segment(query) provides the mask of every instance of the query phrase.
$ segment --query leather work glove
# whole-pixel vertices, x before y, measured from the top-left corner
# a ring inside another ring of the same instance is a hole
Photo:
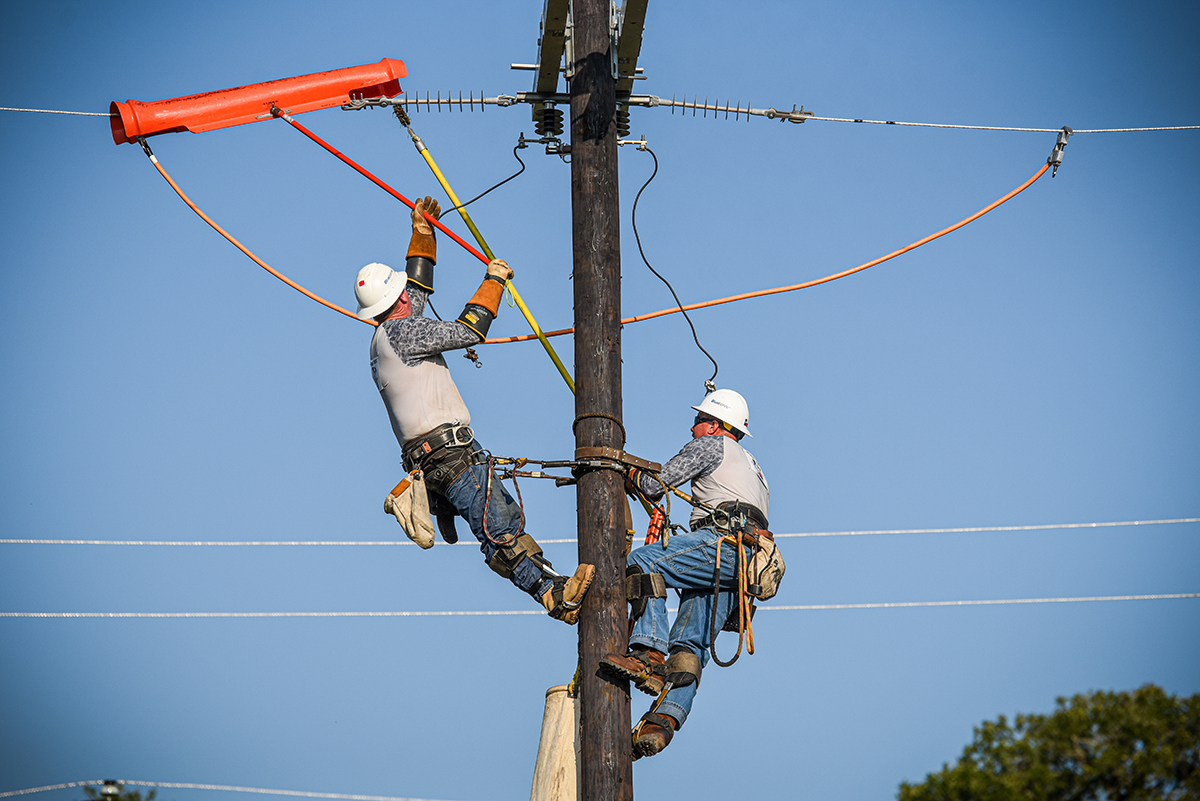
[[[440,208],[438,202],[429,195],[423,199],[419,199],[415,204],[411,214],[414,231],[426,235],[432,235],[432,227],[425,218],[426,214],[435,220],[440,218]]]
[[[506,262],[500,259],[492,259],[487,266],[487,274],[506,280],[510,280],[514,274],[512,269],[508,266]]]

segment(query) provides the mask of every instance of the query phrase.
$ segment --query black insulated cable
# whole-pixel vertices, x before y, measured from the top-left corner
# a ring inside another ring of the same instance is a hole
[[[657,174],[659,165],[656,155],[648,146],[642,145],[638,149],[647,151],[654,160],[654,169],[651,175],[639,190],[633,203],[631,216],[633,229],[639,253],[647,268],[667,286],[689,326],[696,345],[699,349],[712,363],[714,367],[714,374],[704,383],[709,392],[715,390],[715,379],[719,371],[718,363],[714,358],[700,343],[694,326],[671,284],[666,278],[653,268],[645,255],[636,223],[636,215],[638,202],[642,194]]]

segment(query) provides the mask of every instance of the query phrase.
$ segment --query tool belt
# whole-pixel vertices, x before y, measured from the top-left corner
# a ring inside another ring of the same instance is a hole
[[[427,486],[431,492],[444,495],[447,488],[475,462],[477,450],[470,447],[474,441],[473,429],[465,425],[444,424],[411,440],[402,449],[403,463],[406,470],[421,469],[424,473]]]
[[[774,539],[768,530],[768,522],[766,516],[758,509],[752,505],[743,503],[739,501],[728,501],[719,505],[714,512],[703,517],[690,524],[690,530],[694,532],[699,529],[711,527],[720,530],[729,530],[731,519],[735,517],[740,513],[745,515],[747,525],[743,528],[743,534],[756,544],[758,536],[764,536],[768,539]]]

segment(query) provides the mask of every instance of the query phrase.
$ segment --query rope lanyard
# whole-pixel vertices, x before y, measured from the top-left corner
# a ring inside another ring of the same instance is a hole
[[[797,284],[740,294],[709,301],[683,305],[622,319],[621,324],[635,323],[675,313],[724,304],[747,299],[800,290],[836,280],[870,268],[930,242],[964,226],[998,207],[1022,192],[1042,177],[1051,165],[1045,163],[1032,177],[1018,187],[979,211],[953,225],[886,255],[853,268],[810,281]],[[487,339],[486,344],[496,344],[531,340],[529,335]],[[546,332],[547,337],[566,335],[574,332],[573,328]]]
[[[742,541],[743,531],[740,527],[734,534],[722,537],[718,542],[716,550],[713,601],[710,623],[710,653],[715,663],[722,667],[732,666],[740,657],[744,642],[749,655],[754,653],[752,618],[753,597],[747,593],[748,573],[746,550]],[[736,582],[739,642],[737,650],[732,658],[727,662],[721,660],[716,653],[716,640],[718,631],[716,616],[720,591],[721,565],[721,551],[724,544],[733,545],[737,553]]]

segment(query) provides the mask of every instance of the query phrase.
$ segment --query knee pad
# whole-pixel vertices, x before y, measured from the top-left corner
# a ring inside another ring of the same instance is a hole
[[[516,568],[524,558],[534,559],[535,563],[540,561],[542,550],[530,535],[522,533],[509,543],[499,547],[487,561],[488,567],[505,579],[511,578]]]
[[[694,683],[698,686],[702,671],[702,660],[692,652],[684,648],[680,648],[671,652],[666,662],[666,680],[671,682],[678,687],[687,686]]]
[[[627,565],[626,574],[626,591],[627,599],[631,605],[631,619],[636,620],[642,616],[647,608],[650,598],[667,598],[665,579],[661,574],[645,572],[639,565]]]

